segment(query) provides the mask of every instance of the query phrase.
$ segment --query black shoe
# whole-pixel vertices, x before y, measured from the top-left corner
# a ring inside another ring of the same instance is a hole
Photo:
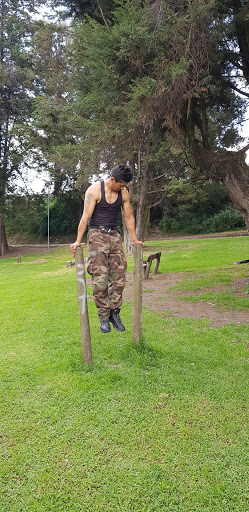
[[[123,325],[119,315],[120,309],[121,308],[117,308],[117,309],[110,310],[110,314],[109,319],[115,329],[121,332],[125,331],[125,329],[124,325]]]
[[[99,319],[100,331],[103,333],[107,333],[111,331],[111,327],[108,319],[104,320]]]

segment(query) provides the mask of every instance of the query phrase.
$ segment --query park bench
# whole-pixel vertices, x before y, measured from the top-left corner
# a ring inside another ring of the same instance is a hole
[[[153,254],[152,254],[148,257],[147,261],[143,261],[144,277],[144,279],[148,279],[152,263],[153,260],[156,259],[155,266],[154,264],[153,274],[156,274],[158,271],[160,261],[161,253],[162,252],[158,252]]]

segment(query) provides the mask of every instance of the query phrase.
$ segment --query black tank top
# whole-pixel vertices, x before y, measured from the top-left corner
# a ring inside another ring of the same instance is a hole
[[[118,196],[116,201],[111,204],[106,201],[105,196],[105,191],[104,182],[102,179],[101,183],[101,198],[100,202],[96,204],[93,214],[88,224],[91,228],[95,226],[103,226],[111,228],[117,227],[118,214],[122,205],[122,195],[121,191],[118,191]]]

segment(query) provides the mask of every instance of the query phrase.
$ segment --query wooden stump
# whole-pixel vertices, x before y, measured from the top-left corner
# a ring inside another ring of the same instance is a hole
[[[91,342],[89,320],[88,314],[87,297],[87,290],[85,274],[83,247],[77,247],[75,254],[76,277],[77,281],[78,304],[80,321],[81,337],[82,344],[83,364],[92,363],[92,357]]]
[[[143,246],[140,244],[136,244],[134,247],[134,258],[133,281],[133,344],[139,344],[142,337],[142,298],[143,276]]]

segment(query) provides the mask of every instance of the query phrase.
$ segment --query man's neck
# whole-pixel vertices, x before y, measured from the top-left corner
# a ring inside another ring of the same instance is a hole
[[[108,178],[110,179],[104,180],[104,183],[107,188],[111,188],[111,182],[112,184],[111,179],[112,178]]]

